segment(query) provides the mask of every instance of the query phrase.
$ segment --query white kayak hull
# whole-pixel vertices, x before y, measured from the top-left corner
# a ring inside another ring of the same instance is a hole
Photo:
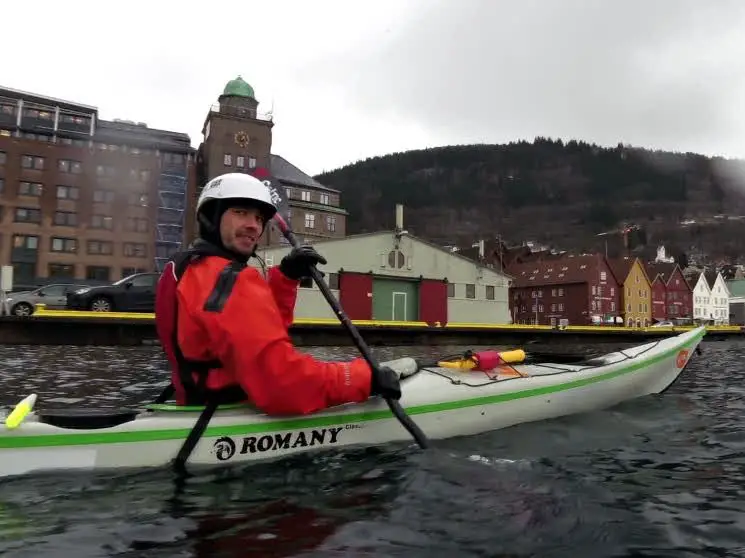
[[[439,368],[427,368],[403,380],[400,404],[430,440],[477,434],[519,424],[607,408],[627,400],[663,391],[676,380],[705,334],[705,328],[701,327],[679,335],[648,343],[595,359],[593,365],[529,364],[514,366],[525,378],[507,373],[492,381],[482,372],[465,372]],[[113,427],[97,429],[62,428],[42,422],[33,412],[16,429],[7,429],[0,415],[0,477],[58,469],[90,469],[160,467],[172,462],[199,415],[198,411],[182,410],[176,407],[152,405],[140,412],[135,419]],[[410,440],[410,435],[392,415],[384,399],[373,398],[362,404],[349,404],[311,415],[286,418],[272,418],[246,407],[219,409],[189,458],[188,465],[211,466],[280,458],[295,453],[353,446],[366,446]]]

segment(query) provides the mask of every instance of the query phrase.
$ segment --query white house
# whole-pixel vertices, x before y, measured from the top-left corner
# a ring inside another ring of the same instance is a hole
[[[698,274],[693,290],[693,320],[699,322],[707,322],[713,319],[713,307],[711,299],[711,289],[703,271]]]
[[[508,293],[511,277],[398,229],[396,230],[362,234],[314,242],[315,249],[326,258],[328,264],[319,267],[325,274],[333,293],[351,319],[407,321],[422,321],[430,323],[509,323]],[[310,279],[302,282],[296,305],[296,318],[336,318],[321,292]],[[267,266],[280,264],[281,258],[291,250],[289,246],[259,248],[258,255],[266,261]]]
[[[729,325],[730,305],[731,294],[726,282],[722,276],[721,272],[717,272],[712,283],[711,277],[707,277],[711,289],[712,303],[712,307],[715,325]]]
[[[720,272],[713,273],[704,271],[699,273],[693,291],[693,320],[718,325],[728,325],[730,310],[730,292]]]

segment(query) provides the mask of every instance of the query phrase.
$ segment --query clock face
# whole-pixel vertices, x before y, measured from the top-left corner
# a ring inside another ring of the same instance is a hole
[[[249,143],[249,139],[248,134],[244,131],[240,131],[235,134],[235,143],[241,147],[245,148],[248,144]]]

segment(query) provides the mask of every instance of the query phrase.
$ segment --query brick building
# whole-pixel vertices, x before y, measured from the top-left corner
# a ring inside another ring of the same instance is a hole
[[[169,255],[180,247],[184,239],[183,221],[188,185],[194,183],[193,154],[189,136],[182,133],[148,128],[145,124],[119,120],[109,121],[99,119],[96,107],[0,87],[0,265],[13,265],[15,286],[32,285],[53,281],[112,281],[137,271],[158,269]]]
[[[600,255],[587,255],[575,256],[569,255],[558,259],[521,263],[512,265],[505,271],[514,278],[509,295],[513,323],[556,325],[567,319],[569,325],[588,325],[599,322],[614,323],[620,314],[619,305],[619,287],[606,259]]]
[[[194,238],[196,226],[193,209],[202,187],[211,179],[218,175],[230,172],[241,172],[252,173],[259,167],[267,168],[287,189],[291,212],[290,222],[301,243],[345,237],[347,211],[340,206],[340,192],[321,184],[279,155],[271,153],[273,124],[272,115],[259,112],[254,89],[239,76],[227,83],[216,104],[208,111],[202,131],[204,140],[197,150],[196,165],[197,183],[189,195],[187,238]],[[281,235],[272,226],[262,238],[262,245],[276,245],[283,242]]]

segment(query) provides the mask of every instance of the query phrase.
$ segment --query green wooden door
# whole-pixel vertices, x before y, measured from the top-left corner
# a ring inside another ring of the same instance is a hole
[[[373,320],[418,321],[418,282],[406,281],[374,278],[373,283]]]

